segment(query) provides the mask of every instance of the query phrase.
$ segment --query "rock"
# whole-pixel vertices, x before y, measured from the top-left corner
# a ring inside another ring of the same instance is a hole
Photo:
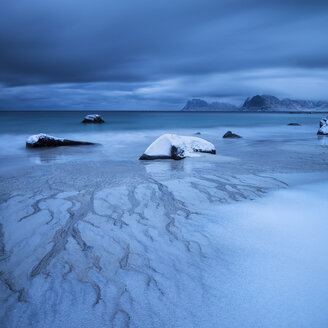
[[[101,117],[100,115],[96,114],[88,114],[90,115],[86,115],[82,122],[83,123],[104,123],[104,121]]]
[[[317,135],[328,135],[328,125],[324,125],[326,126],[323,126],[318,130]]]
[[[323,126],[328,124],[328,119],[326,118],[322,118],[319,123],[321,129],[322,125]]]
[[[141,160],[170,159],[179,160],[189,156],[190,157],[195,156],[194,152],[199,152],[215,154],[217,153],[213,144],[203,139],[196,137],[185,136],[181,136],[174,134],[164,134],[158,138],[148,147],[144,153],[139,159]]]
[[[51,147],[66,146],[87,145],[93,145],[95,144],[90,142],[76,141],[60,138],[55,137],[44,134],[39,134],[37,135],[33,135],[28,138],[26,142],[26,147],[29,148]]]
[[[317,133],[317,135],[328,135],[328,119],[326,118],[322,118],[319,123],[320,127]]]
[[[288,126],[301,126],[301,124],[297,123],[288,123]]]
[[[195,135],[201,135],[201,133],[200,132],[196,132]]]
[[[242,138],[242,137],[238,135],[231,132],[232,131],[227,131],[223,136],[223,138]]]

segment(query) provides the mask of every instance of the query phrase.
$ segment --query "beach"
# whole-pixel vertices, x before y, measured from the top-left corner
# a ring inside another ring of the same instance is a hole
[[[328,327],[327,307],[328,241],[326,237],[328,204],[328,138],[316,135],[321,114],[255,113],[195,113],[141,112],[128,115],[121,113],[101,113],[106,124],[87,126],[80,123],[84,114],[79,112],[23,113],[2,113],[0,136],[0,196],[0,321],[3,327],[301,327]],[[152,142],[164,132],[204,138],[215,145],[217,155],[203,154],[178,161],[170,160],[138,161],[139,157]],[[95,146],[60,147],[49,149],[25,149],[25,141],[29,135],[41,132],[70,139],[96,142]],[[240,134],[242,139],[221,139],[227,130]],[[301,126],[287,126],[292,122],[299,122]]]

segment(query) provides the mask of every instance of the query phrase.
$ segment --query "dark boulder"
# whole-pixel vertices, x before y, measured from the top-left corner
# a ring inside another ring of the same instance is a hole
[[[169,159],[180,160],[185,158],[184,150],[182,148],[172,145],[171,148],[170,155],[166,156],[167,155],[155,155],[149,156],[151,155],[144,154],[140,156],[139,160],[148,160],[165,159]]]
[[[223,136],[223,138],[242,138],[242,137],[236,134],[231,132],[232,131],[227,131]]]

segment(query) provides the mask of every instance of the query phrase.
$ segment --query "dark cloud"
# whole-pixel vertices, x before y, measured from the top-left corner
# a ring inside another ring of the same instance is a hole
[[[328,86],[327,74],[328,68],[328,45],[325,41],[328,31],[328,1],[283,0],[202,0],[158,1],[142,0],[94,0],[49,1],[37,0],[1,0],[0,5],[0,78],[0,108],[41,108],[45,107],[78,108],[81,104],[105,109],[137,107],[147,105],[162,109],[177,106],[188,97],[242,97],[261,90],[298,97],[328,98],[326,92],[321,94],[322,86]],[[290,80],[299,85],[298,89],[287,87]],[[313,80],[321,87],[313,91]],[[273,72],[279,75],[279,79],[272,77]],[[266,83],[270,79],[271,87]],[[303,77],[297,80],[298,74]]]

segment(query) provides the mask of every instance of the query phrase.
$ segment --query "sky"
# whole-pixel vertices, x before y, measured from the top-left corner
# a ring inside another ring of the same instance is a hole
[[[116,0],[0,0],[0,110],[180,110],[188,99],[201,98],[210,101],[222,101],[240,105],[246,97],[258,94],[271,94],[282,98],[328,100],[328,0]]]

